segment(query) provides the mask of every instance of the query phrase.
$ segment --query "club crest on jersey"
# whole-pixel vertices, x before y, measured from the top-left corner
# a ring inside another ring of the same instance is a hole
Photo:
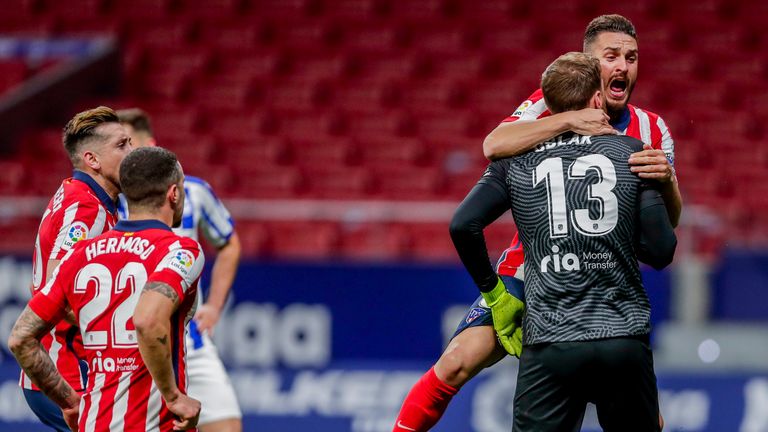
[[[541,260],[540,267],[541,273],[547,273],[551,263],[555,272],[559,272],[563,271],[568,272],[581,270],[581,264],[578,256],[572,253],[567,253],[561,256],[559,247],[553,244],[552,249],[553,254],[546,256]]]
[[[71,224],[64,241],[64,246],[68,248],[72,248],[76,243],[87,238],[89,230],[86,224],[78,221]]]
[[[485,309],[481,308],[472,308],[469,312],[465,320],[468,325],[488,312]]]
[[[512,115],[513,116],[518,117],[522,115],[533,103],[529,100],[526,100],[518,107]]]
[[[194,256],[191,252],[184,250],[178,250],[174,256],[171,260],[170,266],[178,273],[183,276],[187,276],[195,260]]]

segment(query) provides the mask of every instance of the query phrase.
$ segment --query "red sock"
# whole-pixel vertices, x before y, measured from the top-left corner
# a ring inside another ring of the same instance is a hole
[[[392,432],[405,432],[409,431],[424,432],[433,427],[442,416],[452,398],[459,390],[442,382],[436,375],[433,368],[426,372],[412,388],[404,401]]]

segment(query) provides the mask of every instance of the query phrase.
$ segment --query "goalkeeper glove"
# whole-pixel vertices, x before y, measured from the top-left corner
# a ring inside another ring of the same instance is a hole
[[[497,334],[499,341],[504,349],[510,354],[519,357],[522,350],[522,329],[520,325],[525,307],[524,303],[509,293],[501,279],[499,279],[496,285],[490,292],[480,292],[491,310],[494,328]]]

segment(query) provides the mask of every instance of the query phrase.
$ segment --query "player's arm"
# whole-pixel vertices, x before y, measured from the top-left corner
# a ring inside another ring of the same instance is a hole
[[[509,209],[509,199],[505,189],[503,162],[494,162],[489,167],[484,176],[465,198],[456,211],[450,225],[450,234],[458,254],[491,310],[494,326],[500,343],[508,353],[519,356],[522,349],[522,331],[519,325],[524,309],[522,301],[510,294],[502,281],[493,269],[487,250],[483,229],[497,219]]]
[[[208,297],[205,302],[198,310],[195,317],[199,330],[212,333],[214,327],[218,322],[235,278],[240,259],[241,251],[241,245],[237,233],[233,232],[227,243],[219,249],[213,265],[211,276],[211,282]]]
[[[679,224],[682,210],[682,197],[680,192],[678,182],[672,164],[663,150],[653,148],[649,144],[645,144],[642,151],[633,153],[630,157],[629,162],[632,172],[636,173],[641,178],[649,180],[656,180],[659,184],[659,189],[673,228]],[[671,136],[667,139],[671,140]]]
[[[523,116],[515,121],[505,121],[488,134],[483,143],[483,152],[485,157],[492,160],[518,155],[532,149],[535,145],[566,132],[571,131],[585,135],[593,135],[616,134],[615,130],[609,123],[609,117],[603,110],[587,108],[577,111],[563,112],[539,119],[528,119]]]
[[[55,271],[58,267],[62,260],[54,259],[49,259],[47,265],[46,270],[46,281],[51,280],[52,277]],[[70,308],[67,308],[66,313],[63,319],[73,326],[77,326],[79,325],[73,312]],[[31,286],[32,292],[34,295],[34,286]]]
[[[140,354],[154,382],[161,394],[169,410],[178,416],[181,420],[174,420],[174,430],[185,430],[193,428],[197,425],[200,411],[200,402],[189,397],[180,391],[177,384],[172,361],[171,318],[178,308],[181,302],[178,292],[168,284],[163,282],[150,280],[144,287],[137,303],[133,318],[136,330]]]
[[[42,319],[27,305],[16,322],[11,332],[8,343],[9,348],[26,374],[30,377],[33,383],[62,409],[73,409],[78,407],[80,398],[71,386],[63,379],[49,355],[39,340],[54,327],[56,323]]]
[[[219,249],[213,265],[210,285],[207,298],[198,310],[194,318],[197,324],[198,330],[212,334],[213,328],[218,322],[234,281],[239,263],[241,252],[241,245],[229,212],[207,183],[199,185],[200,189],[199,200],[203,217],[200,227],[206,239]]]
[[[644,186],[639,195],[637,208],[638,214],[638,223],[636,241],[636,249],[639,260],[659,270],[667,266],[672,262],[677,243],[677,239],[662,196],[658,190],[650,186]]]
[[[180,299],[178,293],[168,284],[157,281],[147,283],[144,287],[137,303],[133,318],[134,324],[136,329],[140,353],[165,401],[175,401],[181,393],[178,389],[173,369],[171,351],[171,317],[180,305]]]

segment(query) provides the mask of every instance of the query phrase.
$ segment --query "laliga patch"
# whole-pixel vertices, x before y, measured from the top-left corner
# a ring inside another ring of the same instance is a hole
[[[86,224],[78,221],[71,224],[64,240],[63,246],[70,249],[78,242],[87,238],[89,230]]]
[[[173,257],[171,258],[169,267],[175,271],[179,274],[184,277],[188,276],[191,268],[193,265],[195,260],[194,255],[190,252],[182,249],[177,251]]]
[[[520,116],[532,105],[532,101],[528,100],[526,100],[520,105],[512,115],[513,116],[519,117]]]
[[[472,308],[468,314],[466,320],[465,320],[467,324],[469,324],[476,320],[478,318],[486,314],[488,310],[481,308]]]

